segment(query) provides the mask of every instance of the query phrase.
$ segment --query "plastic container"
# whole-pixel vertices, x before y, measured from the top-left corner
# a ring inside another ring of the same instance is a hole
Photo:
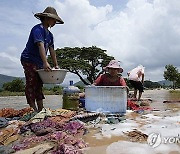
[[[87,86],[89,87],[85,87],[85,107],[87,111],[104,112],[108,112],[117,113],[117,112],[122,114],[126,113],[127,105],[127,87],[123,86]]]
[[[74,110],[78,110],[79,108],[79,95],[80,89],[78,87],[72,86],[72,81],[70,81],[70,86],[67,87],[63,89],[63,107],[61,108],[65,109]]]
[[[67,95],[78,93],[80,92],[80,89],[78,87],[72,86],[67,86],[69,87],[65,87],[63,90],[63,94],[69,94]]]
[[[79,98],[80,108],[85,108],[85,98]]]
[[[39,69],[41,70],[37,70],[38,73],[41,79],[44,84],[61,84],[63,82],[67,72],[67,70],[63,69],[52,69],[52,71],[44,71],[44,69]]]

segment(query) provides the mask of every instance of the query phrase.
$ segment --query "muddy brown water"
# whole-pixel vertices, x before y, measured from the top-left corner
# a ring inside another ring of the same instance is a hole
[[[26,100],[25,96],[9,96],[7,97],[0,97],[0,108],[6,108],[10,107],[16,109],[21,109],[29,106],[28,105],[26,102]],[[47,95],[46,97],[45,95],[44,106],[45,108],[49,108],[53,109],[62,108],[62,95]]]
[[[178,108],[180,108],[180,103],[163,103],[163,101],[173,101],[180,100],[180,93],[171,93],[170,91],[166,90],[148,90],[143,93],[142,98],[148,98],[152,99],[152,103],[150,104],[152,108],[158,109],[161,110],[168,110],[168,109],[172,110]]]
[[[171,93],[167,90],[147,90],[143,93],[142,98],[148,98],[152,99],[152,101],[151,106],[158,109],[163,110],[161,109],[166,109],[170,107],[170,108],[175,106],[179,106],[179,104],[163,103],[163,101],[168,100],[180,100],[180,95],[172,93]],[[27,102],[26,104],[26,100],[25,96],[8,96],[6,97],[0,97],[0,108],[11,107],[17,109],[21,109],[28,106]],[[59,108],[62,108],[62,95],[47,95],[46,97],[45,95],[44,106],[47,108],[55,109]]]
[[[179,111],[180,109],[180,103],[163,103],[163,101],[170,100],[180,100],[180,95],[178,94],[171,93],[167,90],[147,90],[143,93],[142,98],[148,98],[153,100],[150,104],[151,107],[157,110],[162,111],[169,110],[173,111],[171,113],[175,111]],[[88,143],[89,147],[88,149],[83,152],[83,153],[88,154],[94,154],[96,153],[101,154],[105,154],[107,146],[114,142],[121,141],[119,140],[124,140],[126,139],[120,136],[113,136],[110,138],[108,138],[96,139],[95,134],[98,133],[99,129],[90,129],[88,134],[84,136],[84,140]],[[28,107],[25,96],[11,96],[7,97],[0,97],[0,108],[5,108],[9,107],[17,109],[21,109],[25,107]],[[62,95],[47,95],[49,96],[45,96],[44,105],[47,108],[55,109],[60,108],[62,108]],[[135,114],[130,115],[134,117],[139,116],[136,114]]]
[[[158,112],[159,111],[164,111],[168,110],[172,111],[164,114],[171,114],[171,117],[175,112],[180,110],[180,103],[163,103],[163,101],[170,100],[180,100],[180,94],[175,93],[171,93],[167,90],[146,90],[141,97],[146,99],[148,98],[152,100],[152,101],[150,104],[151,107],[157,111],[153,112],[154,115],[164,116],[163,115],[161,112]],[[96,139],[95,134],[98,133],[99,130],[97,129],[93,129],[89,131],[89,132],[84,138],[88,143],[90,147],[89,149],[84,152],[87,154],[96,154],[94,153],[102,154],[106,154],[106,147],[115,142],[117,142],[121,140],[123,141],[127,140],[122,136],[113,136],[110,138],[105,138],[105,137],[101,139]],[[129,115],[130,117],[128,118],[135,119],[139,116],[137,113],[133,113]],[[171,152],[173,153],[171,154],[178,154],[175,152],[176,153]],[[145,125],[145,123],[141,124],[144,125]]]

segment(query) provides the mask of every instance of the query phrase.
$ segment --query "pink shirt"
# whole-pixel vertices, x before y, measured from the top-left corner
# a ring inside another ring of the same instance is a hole
[[[125,81],[122,77],[118,77],[118,80],[114,81],[115,82],[110,81],[110,77],[111,78],[109,74],[102,74],[104,75],[100,75],[95,81],[96,86],[126,86],[126,82]]]

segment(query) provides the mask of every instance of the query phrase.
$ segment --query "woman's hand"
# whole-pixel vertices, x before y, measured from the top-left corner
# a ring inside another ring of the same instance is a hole
[[[48,62],[44,62],[46,63],[43,63],[43,69],[46,71],[51,71],[52,69],[49,63]]]
[[[56,69],[58,69],[61,68],[57,65],[53,67]]]

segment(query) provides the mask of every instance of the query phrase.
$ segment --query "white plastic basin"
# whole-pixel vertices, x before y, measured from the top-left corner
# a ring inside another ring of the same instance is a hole
[[[66,75],[67,71],[66,69],[51,69],[53,70],[49,72],[45,71],[43,70],[45,69],[41,69],[37,70],[37,71],[41,79],[44,84],[61,84],[63,82]]]

